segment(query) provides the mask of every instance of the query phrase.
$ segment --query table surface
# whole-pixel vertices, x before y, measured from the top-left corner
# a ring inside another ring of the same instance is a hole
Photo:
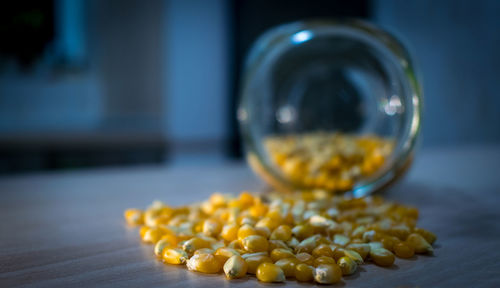
[[[215,191],[236,193],[244,189],[259,190],[264,186],[243,163],[221,163],[217,164],[177,165],[170,167],[152,167],[105,169],[8,177],[0,177],[0,287],[183,287],[187,286],[214,287],[231,286],[240,287],[271,286],[258,282],[253,276],[245,280],[226,281],[224,275],[208,275],[189,272],[183,267],[163,265],[152,256],[152,246],[141,244],[137,229],[128,227],[122,218],[123,210],[130,207],[145,207],[157,198],[173,205],[182,205],[205,198]],[[500,287],[500,208],[500,147],[473,147],[421,151],[407,177],[384,193],[388,199],[417,206],[420,210],[419,226],[435,231],[438,236],[434,256],[419,256],[411,260],[397,259],[393,268],[383,268],[370,264],[363,265],[356,274],[345,278],[336,287]],[[285,285],[305,287],[314,285],[287,281]]]

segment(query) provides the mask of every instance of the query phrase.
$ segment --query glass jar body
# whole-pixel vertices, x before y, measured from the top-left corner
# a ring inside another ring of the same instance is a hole
[[[319,20],[287,24],[274,28],[262,35],[254,45],[246,61],[238,111],[238,118],[248,161],[254,171],[275,188],[282,191],[321,189],[337,193],[351,193],[355,196],[364,196],[381,188],[398,178],[410,165],[419,133],[422,113],[422,94],[409,54],[402,44],[385,31],[364,22],[352,20],[344,21]]]

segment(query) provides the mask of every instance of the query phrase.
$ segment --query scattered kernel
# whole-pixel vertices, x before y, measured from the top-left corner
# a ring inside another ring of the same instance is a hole
[[[143,221],[144,216],[142,211],[138,209],[129,209],[124,212],[124,214],[125,218],[128,224],[132,226],[142,225],[144,221],[144,219]]]
[[[314,267],[308,265],[303,263],[302,263],[295,265],[295,277],[297,281],[304,282],[311,282],[314,278],[314,274],[313,276],[314,271]]]
[[[371,258],[375,263],[376,264],[380,266],[387,267],[391,266],[394,263],[395,259],[394,254],[388,250],[384,248],[377,248],[370,251],[370,256]]]
[[[435,234],[429,231],[422,228],[418,228],[418,227],[414,229],[414,232],[420,234],[429,244],[433,244],[436,241],[437,237]]]
[[[320,264],[314,271],[314,278],[317,283],[324,284],[334,284],[339,282],[341,278],[342,274],[342,272],[340,268],[337,264]]]
[[[414,251],[413,247],[404,243],[400,242],[401,243],[397,243],[394,247],[394,252],[397,257],[402,258],[410,258],[414,256]]]
[[[247,272],[250,274],[256,274],[258,268],[260,264],[265,263],[273,263],[271,259],[266,255],[267,253],[263,255],[255,255],[247,257],[243,257],[247,263],[248,264],[248,268]],[[246,254],[242,256],[245,256],[249,254]]]
[[[189,270],[205,273],[212,274],[218,273],[221,270],[222,266],[215,256],[211,254],[195,254],[187,261],[186,265]]]
[[[226,261],[223,267],[224,272],[227,278],[232,279],[240,278],[245,276],[247,273],[248,265],[242,257],[238,255],[233,255]]]
[[[263,263],[259,265],[257,269],[256,276],[259,281],[266,282],[284,282],[285,280],[285,275],[282,269],[276,265],[271,263]]]
[[[357,265],[355,261],[349,257],[345,256],[343,257],[342,257],[338,260],[338,264],[341,269],[342,273],[342,275],[349,275],[353,274],[356,270],[357,269]]]
[[[293,258],[284,258],[279,260],[274,263],[276,265],[282,269],[285,275],[285,277],[294,277],[295,273],[295,268],[296,264],[300,263],[295,257]]]
[[[241,241],[242,243],[243,248],[250,253],[267,251],[268,249],[268,243],[267,239],[259,235],[251,235],[247,237],[246,237]]]
[[[282,259],[289,258],[295,258],[295,255],[290,250],[283,248],[277,248],[273,250],[272,250],[270,254],[270,258],[271,258],[273,262],[275,262]]]
[[[315,282],[321,284],[337,284],[343,276],[351,275],[367,260],[384,267],[392,266],[396,256],[400,258],[411,258],[416,253],[432,253],[436,236],[431,232],[417,227],[418,209],[388,202],[376,196],[357,199],[332,194],[323,190],[314,190],[283,194],[270,193],[262,195],[243,192],[238,196],[215,194],[208,200],[194,205],[179,207],[170,207],[156,200],[147,210],[129,209],[123,214],[128,224],[140,227],[139,233],[141,241],[154,245],[153,254],[166,264],[186,265],[189,270],[211,274],[224,273],[228,279],[242,278],[249,274],[264,282],[284,282],[286,278],[293,278],[301,282]]]
[[[188,258],[188,256],[186,252],[179,248],[171,249],[172,248],[168,248],[163,251],[163,259],[166,263],[171,264],[185,264]]]
[[[427,253],[431,253],[433,252],[433,248],[432,247],[421,235],[416,233],[411,233],[406,240],[409,246],[413,248],[415,253],[423,254]]]

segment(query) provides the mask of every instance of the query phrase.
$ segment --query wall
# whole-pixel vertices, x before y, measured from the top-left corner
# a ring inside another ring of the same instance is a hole
[[[168,138],[172,140],[174,153],[192,152],[206,150],[214,152],[222,150],[224,141],[227,135],[228,84],[227,73],[229,57],[227,49],[228,45],[228,27],[226,11],[226,1],[220,0],[207,1],[203,0],[187,0],[183,1],[169,0],[166,6],[165,38],[166,54],[165,62],[166,74],[164,81],[166,88],[166,118]]]
[[[374,6],[375,21],[393,32],[409,44],[423,77],[424,91],[424,106],[425,110],[423,130],[423,146],[478,144],[500,143],[500,50],[500,22],[498,14],[500,10],[500,1],[454,1],[410,0],[406,1],[388,0],[377,0]]]

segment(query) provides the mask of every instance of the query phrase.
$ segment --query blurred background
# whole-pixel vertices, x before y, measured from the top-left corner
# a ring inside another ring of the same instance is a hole
[[[422,149],[468,145],[482,146],[500,144],[500,28],[500,1],[364,0],[349,1],[265,0],[48,0],[42,1],[3,1],[0,5],[0,174],[124,165],[159,164],[195,161],[223,161],[241,159],[241,146],[235,114],[243,60],[251,45],[262,32],[276,25],[297,20],[319,17],[354,17],[368,20],[392,32],[410,48],[424,81],[425,113],[422,143]]]

